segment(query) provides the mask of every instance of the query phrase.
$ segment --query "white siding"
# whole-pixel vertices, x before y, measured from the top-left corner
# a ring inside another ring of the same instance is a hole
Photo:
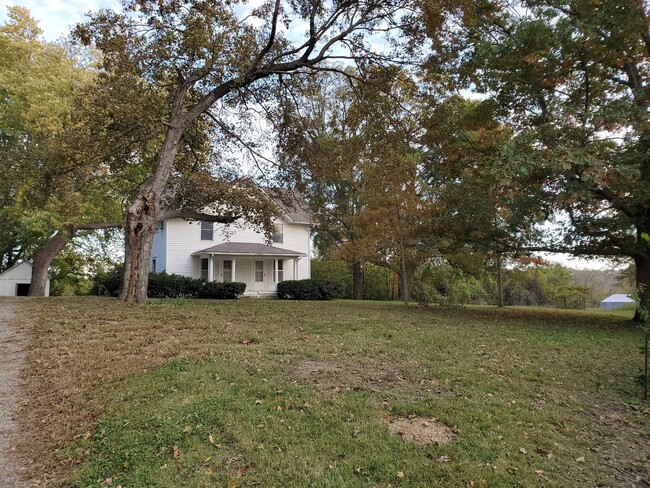
[[[265,243],[265,239],[262,233],[255,230],[252,226],[244,224],[234,224],[227,226],[220,224],[215,224],[214,240],[201,240],[200,222],[187,222],[181,219],[172,219],[165,222],[166,248],[165,268],[167,272],[189,276],[196,278],[200,278],[200,260],[193,253],[227,242]],[[283,225],[283,243],[273,243],[274,246],[307,254],[307,257],[301,258],[298,265],[298,279],[310,278],[310,265],[309,261],[310,243],[310,226],[305,224],[292,224],[284,220],[276,220]],[[252,258],[237,258],[236,267],[236,279],[247,283],[247,291],[251,289],[252,281]],[[221,275],[221,261],[215,258],[215,279],[219,280]],[[266,278],[272,280],[272,260],[265,269]],[[291,261],[287,260],[288,270]],[[285,271],[287,279],[290,275]],[[272,281],[266,284],[272,286]],[[156,255],[152,250],[152,256]],[[248,279],[242,279],[249,275]]]
[[[162,229],[157,230],[154,236],[151,255],[149,263],[149,268],[150,272],[153,272],[153,259],[156,259],[156,272],[161,272],[166,271],[167,243],[167,234],[168,222],[165,222]]]
[[[30,284],[32,275],[32,265],[27,262],[23,262],[6,271],[0,275],[0,296],[16,296],[16,284]],[[48,277],[46,284],[45,296],[49,296],[50,280]]]

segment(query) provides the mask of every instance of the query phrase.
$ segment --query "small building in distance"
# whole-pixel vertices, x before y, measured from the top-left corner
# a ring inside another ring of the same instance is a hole
[[[635,304],[635,302],[629,295],[625,294],[613,294],[600,302],[601,309],[606,310],[612,310],[628,306]]]
[[[0,296],[27,296],[28,294],[32,276],[32,264],[28,262],[21,262],[1,273],[0,274]],[[48,276],[45,292],[45,296],[49,296],[50,279]]]

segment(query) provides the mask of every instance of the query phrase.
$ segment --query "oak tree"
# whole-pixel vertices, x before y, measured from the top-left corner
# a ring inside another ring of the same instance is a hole
[[[183,136],[200,121],[209,120],[216,132],[227,138],[238,138],[234,122],[243,111],[246,103],[262,104],[273,92],[272,88],[280,75],[328,70],[326,63],[333,60],[370,58],[384,61],[385,55],[375,52],[368,41],[374,32],[391,33],[410,13],[410,2],[406,0],[349,0],[328,2],[319,0],[266,1],[254,9],[247,9],[246,2],[228,1],[126,0],[122,12],[102,11],[93,15],[90,21],[76,28],[76,36],[86,43],[94,43],[103,55],[103,68],[117,78],[127,77],[155,87],[165,101],[160,117],[158,145],[150,174],[138,187],[126,210],[125,245],[125,260],[121,300],[143,302],[146,298],[148,261],[154,232],[163,216],[163,204],[180,150],[188,143]]]

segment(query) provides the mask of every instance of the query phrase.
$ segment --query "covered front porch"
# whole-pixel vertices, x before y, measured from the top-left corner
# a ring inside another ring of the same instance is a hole
[[[305,254],[273,246],[261,244],[239,243],[224,243],[192,254],[197,257],[200,277],[210,282],[214,281],[227,282],[233,281],[246,283],[246,290],[243,296],[275,296],[277,283],[281,281],[297,279],[298,273],[298,262]]]

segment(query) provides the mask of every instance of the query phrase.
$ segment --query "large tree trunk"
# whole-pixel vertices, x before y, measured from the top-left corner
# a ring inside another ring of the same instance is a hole
[[[157,226],[155,211],[148,214],[141,214],[129,211],[125,233],[125,258],[119,299],[127,302],[146,303],[147,295],[149,268],[149,260],[153,239]]]
[[[362,282],[363,278],[362,269],[362,265],[360,261],[356,261],[352,263],[353,285],[353,300],[362,300],[362,288],[363,284]]]
[[[650,311],[650,255],[646,253],[635,255],[634,259],[636,270],[636,283],[640,298],[634,319],[636,321],[641,321],[645,314],[646,320]]]
[[[28,296],[41,297],[45,296],[47,286],[48,270],[52,261],[64,248],[74,235],[74,228],[70,225],[59,231],[44,244],[35,251],[32,264],[33,265],[31,283],[29,289]]]
[[[181,127],[170,124],[159,155],[155,172],[140,186],[137,194],[127,213],[127,222],[125,230],[125,258],[120,296],[120,300],[130,303],[145,303],[147,299],[147,292],[149,268],[149,261],[154,235],[161,217],[161,202],[167,188],[174,161],[178,151],[183,131]]]

